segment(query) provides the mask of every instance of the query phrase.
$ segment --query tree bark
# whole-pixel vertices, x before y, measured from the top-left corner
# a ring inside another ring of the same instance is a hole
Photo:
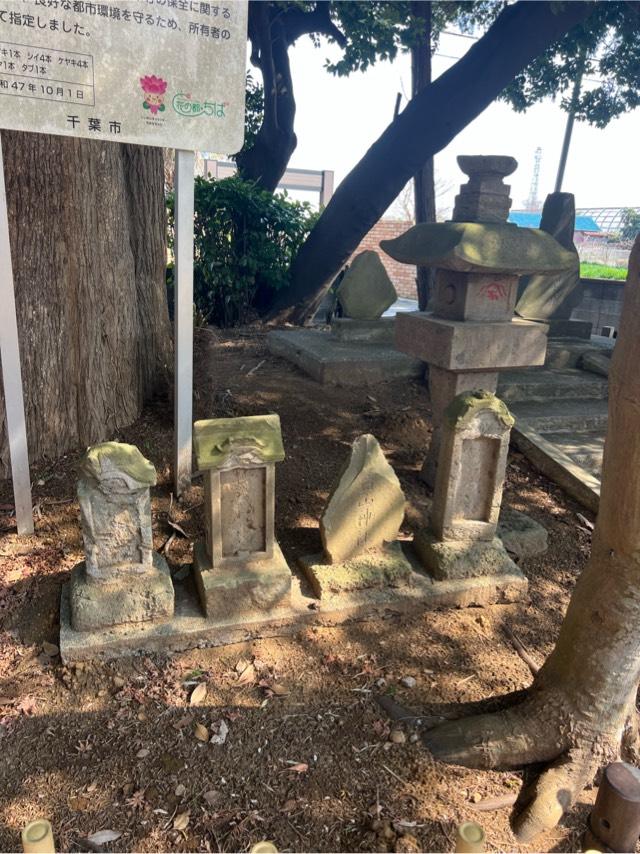
[[[603,464],[600,508],[594,532],[591,556],[575,587],[555,648],[536,677],[523,703],[498,714],[483,715],[444,724],[426,733],[425,742],[436,758],[472,767],[514,767],[536,762],[552,762],[524,798],[524,808],[515,821],[517,833],[523,841],[529,841],[540,831],[554,826],[601,766],[618,757],[623,748],[633,748],[636,761],[638,749],[636,696],[640,674],[640,375],[637,369],[640,353],[640,236],[632,249],[623,305],[620,329],[609,377],[609,417]]]
[[[264,93],[264,117],[253,146],[237,155],[236,160],[239,171],[244,179],[255,182],[260,188],[273,192],[281,179],[297,144],[294,126],[296,108],[288,52],[288,43],[282,10],[263,0],[253,0],[250,4],[249,33],[252,45],[252,62],[261,70]]]
[[[411,15],[423,20],[423,36],[419,43],[413,46],[411,50],[412,76],[412,98],[432,81],[431,55],[432,9],[431,0],[411,0]],[[434,158],[430,157],[414,176],[414,193],[415,223],[432,223],[436,221],[435,187],[434,176]],[[426,311],[435,277],[435,270],[427,267],[417,267],[416,282],[419,310]]]
[[[418,94],[389,126],[340,185],[298,254],[291,268],[291,286],[283,292],[270,315],[271,319],[301,323],[315,312],[326,290],[340,268],[410,179],[430,157],[442,149],[495,99],[516,74],[554,42],[591,13],[592,5],[581,1],[559,5],[551,2],[525,2],[521,0],[503,11],[489,30],[454,66]]]
[[[166,379],[172,349],[165,288],[166,248],[162,150],[34,134],[2,132],[11,243],[30,459],[56,458],[70,450],[104,439],[139,417],[143,404]],[[3,405],[0,401],[0,476],[8,476],[8,447]]]

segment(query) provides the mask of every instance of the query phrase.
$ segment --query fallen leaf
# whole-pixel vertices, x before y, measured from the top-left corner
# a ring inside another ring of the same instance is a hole
[[[284,769],[281,773],[291,771],[299,773],[305,773],[308,769],[308,763],[294,763],[296,764],[291,764],[288,768]]]
[[[256,679],[256,671],[253,664],[248,664],[239,674],[236,684],[240,686],[248,685],[254,683]]]
[[[43,645],[43,650],[46,655],[50,657],[56,657],[59,653],[59,648],[57,645],[44,641],[42,647]]]
[[[121,837],[121,832],[107,829],[92,834],[85,838],[91,845],[100,846],[115,841]]]
[[[200,723],[196,722],[194,730],[194,734],[197,739],[203,742],[209,742],[209,733],[206,727]]]
[[[286,696],[289,692],[286,687],[281,684],[277,683],[272,683],[271,689],[276,696]]]
[[[577,512],[576,515],[582,524],[589,530],[594,530],[594,523],[588,519],[581,513]]]
[[[169,525],[176,531],[180,534],[187,539],[189,538],[187,534],[183,528],[177,523],[168,518],[167,520]]]
[[[190,817],[189,812],[183,812],[176,816],[173,822],[173,829],[180,831],[184,831],[187,827],[189,823]]]
[[[150,750],[146,748],[141,748],[136,755],[137,758],[140,759],[144,758],[149,755],[150,751]]]
[[[202,795],[207,804],[212,807],[216,805],[221,800],[222,792],[215,790],[209,790]]]
[[[222,719],[217,722],[217,734],[212,734],[210,740],[211,744],[221,745],[225,743],[228,733],[229,729],[227,723]]]
[[[190,697],[189,703],[191,706],[198,705],[203,701],[206,696],[207,692],[207,686],[204,681],[195,687]]]

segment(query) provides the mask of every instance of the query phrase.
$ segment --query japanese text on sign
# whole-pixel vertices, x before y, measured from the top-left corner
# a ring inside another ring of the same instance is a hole
[[[243,139],[247,10],[246,0],[229,0],[221,4],[189,0],[122,0],[106,3],[85,2],[81,0],[0,0],[0,128],[96,138],[175,148],[213,150],[231,155],[241,147]]]

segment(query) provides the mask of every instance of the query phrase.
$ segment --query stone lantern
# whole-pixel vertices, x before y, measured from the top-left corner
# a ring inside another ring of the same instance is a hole
[[[526,274],[556,272],[571,268],[575,257],[546,232],[519,227],[506,221],[510,207],[509,188],[502,180],[518,167],[515,158],[504,156],[458,156],[458,165],[469,178],[456,198],[452,221],[417,225],[396,239],[381,242],[382,249],[399,262],[436,268],[435,287],[429,312],[401,313],[396,318],[396,348],[428,363],[430,392],[433,411],[433,436],[422,473],[429,484],[434,485],[444,410],[459,393],[481,389],[496,392],[499,371],[544,364],[546,349],[546,326],[513,317],[519,277]]]
[[[274,535],[275,481],[275,463],[285,459],[279,417],[271,415],[204,420],[194,424],[194,445],[198,469],[204,474],[206,540],[196,543],[194,551],[195,580],[206,616],[219,622],[231,623],[247,617],[264,618],[269,612],[288,605],[290,600],[291,574]]]

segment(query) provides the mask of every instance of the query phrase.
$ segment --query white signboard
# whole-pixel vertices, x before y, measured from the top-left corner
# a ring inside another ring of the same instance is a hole
[[[230,154],[239,150],[243,143],[247,21],[247,0],[213,0],[109,0],[95,3],[78,0],[0,0],[0,128],[183,149],[213,150]]]

